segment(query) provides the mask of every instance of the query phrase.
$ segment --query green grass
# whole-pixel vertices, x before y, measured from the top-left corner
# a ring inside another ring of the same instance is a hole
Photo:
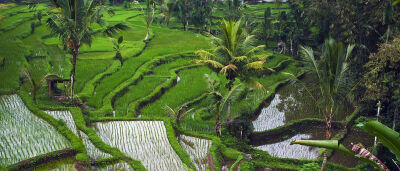
[[[209,45],[207,39],[202,36],[198,34],[193,34],[193,33],[174,30],[159,28],[155,31],[156,36],[148,45],[147,49],[140,56],[135,58],[131,58],[124,62],[123,67],[119,71],[108,77],[107,77],[100,81],[95,90],[95,94],[88,100],[88,104],[94,107],[99,108],[105,95],[109,93],[113,89],[123,82],[131,77],[135,73],[136,69],[146,62],[158,56],[181,52],[192,51],[202,48],[202,47],[207,48]],[[157,35],[162,32],[163,34]],[[184,44],[186,46],[181,46]]]
[[[80,52],[84,53],[85,52],[106,52],[113,51],[113,44],[109,37],[95,37],[92,39],[92,43],[91,46],[87,45],[88,44],[83,44],[81,48],[80,47]]]
[[[183,104],[190,103],[189,108],[194,108],[194,112],[189,114],[181,121],[182,131],[187,132],[207,135],[213,138],[212,156],[216,158],[215,163],[218,169],[222,154],[236,160],[233,154],[238,152],[227,148],[215,136],[215,111],[207,110],[212,104],[207,98],[203,98],[208,86],[203,75],[214,72],[209,68],[192,65],[192,52],[199,49],[208,49],[212,46],[209,38],[193,32],[166,28],[162,25],[154,24],[150,26],[152,39],[148,42],[145,50],[138,56],[134,56],[144,49],[146,43],[142,41],[146,34],[146,28],[143,16],[143,11],[126,10],[119,6],[112,6],[116,13],[113,17],[104,14],[107,26],[122,22],[130,26],[128,30],[113,35],[114,38],[124,37],[124,46],[121,51],[125,62],[121,68],[119,61],[111,60],[115,55],[112,41],[107,37],[100,35],[93,39],[92,47],[83,44],[78,60],[75,90],[82,101],[97,109],[88,109],[84,119],[80,109],[74,108],[74,118],[79,128],[86,133],[97,148],[104,152],[110,153],[113,157],[99,161],[105,165],[116,162],[120,159],[129,157],[118,150],[107,145],[99,138],[93,129],[86,127],[89,121],[97,120],[112,112],[112,101],[116,110],[117,120],[132,119],[136,113],[135,109],[141,109],[142,117],[152,119],[162,117],[167,125],[167,132],[169,140],[177,153],[182,157],[185,153],[178,148],[173,130],[176,125],[169,121],[167,112],[163,109],[166,104],[176,110]],[[17,6],[0,10],[0,15],[6,16],[5,24],[0,27],[8,32],[0,32],[0,57],[5,57],[5,64],[0,67],[0,75],[3,79],[0,85],[0,93],[8,93],[19,89],[18,81],[19,71],[25,61],[24,57],[31,53],[44,55],[51,66],[51,72],[59,74],[64,78],[69,78],[71,56],[65,51],[58,37],[42,39],[51,32],[44,21],[48,16],[44,16],[41,26],[37,27],[34,34],[30,35],[30,23],[38,20],[33,16],[34,12],[24,6]],[[268,97],[273,93],[278,85],[287,81],[287,76],[278,71],[277,73],[265,74],[257,78],[266,88],[269,92],[264,94],[257,91],[250,91],[245,98],[232,104],[232,117],[237,118],[247,111],[253,111]],[[290,57],[266,51],[265,54],[272,56],[265,65],[281,71],[289,72],[298,74],[299,69]],[[288,9],[274,9],[276,4],[270,3],[250,5],[244,12],[260,19],[263,15],[265,8],[272,7],[274,16],[279,11],[288,11]],[[39,105],[59,106],[64,104],[47,99],[45,87],[39,90]],[[172,18],[170,27],[182,27],[181,23],[177,22],[176,18]],[[139,161],[129,162],[131,166],[142,167]],[[221,79],[221,85],[225,85],[226,81],[223,75],[218,75]],[[93,24],[94,31],[106,27]],[[214,16],[223,17],[222,11],[217,11]],[[276,164],[285,163],[279,161],[269,164],[277,168]],[[177,74],[180,78],[180,82],[174,85]],[[217,28],[218,19],[215,19],[213,28]],[[226,93],[226,88],[220,88],[221,92]],[[287,4],[284,3],[281,8],[287,8]],[[299,165],[290,165],[290,169]],[[151,70],[152,74],[145,74]]]
[[[178,74],[181,79],[179,83],[174,87],[169,90],[158,100],[151,104],[144,107],[141,112],[147,117],[150,116],[168,116],[168,112],[163,109],[165,105],[167,105],[176,110],[180,105],[197,97],[201,95],[206,91],[207,87],[207,83],[203,78],[205,74],[209,74],[213,71],[206,67],[199,67],[201,68],[196,68],[188,70],[181,70]]]
[[[6,17],[2,22],[4,23],[1,25],[0,26],[0,30],[3,31],[7,31],[11,30],[15,28],[19,25],[27,21],[35,19],[34,14],[36,13],[34,12],[26,12],[28,13],[24,13],[18,14],[10,17]],[[29,28],[30,30],[30,27]]]
[[[115,103],[115,107],[117,115],[123,114],[124,116],[127,112],[128,105],[132,102],[148,94],[152,91],[164,81],[170,77],[170,70],[177,67],[181,66],[188,65],[193,58],[179,58],[177,59],[173,58],[171,59],[167,59],[167,61],[161,61],[164,63],[150,70],[154,73],[148,76],[145,76],[145,78],[134,85],[130,86],[126,92],[121,97],[117,97]],[[129,112],[134,112],[133,110]]]
[[[88,99],[88,104],[91,106],[98,108],[101,106],[103,97],[120,84],[129,78],[134,74],[136,69],[142,65],[143,63],[147,61],[148,60],[138,59],[133,59],[126,61],[123,66],[119,71],[114,73],[111,75],[106,77],[99,82],[95,89],[94,93],[95,94]]]
[[[128,105],[132,102],[152,92],[154,88],[166,80],[168,78],[157,77],[145,76],[144,78],[134,85],[129,86],[123,96],[117,98],[114,104],[117,116],[122,116],[126,115],[128,109]]]
[[[0,78],[2,78],[1,82],[0,83],[0,93],[12,92],[17,90],[19,86],[18,82],[20,73],[19,72],[22,68],[25,62],[26,62],[25,57],[28,53],[28,52],[24,47],[21,41],[14,41],[10,38],[6,36],[2,36],[5,34],[0,33],[0,54],[4,59],[4,65],[0,66]]]
[[[84,85],[96,75],[99,73],[104,71],[111,65],[112,61],[110,60],[78,60],[77,63],[76,74],[75,81],[76,79],[75,90],[77,92],[79,92],[83,89]]]

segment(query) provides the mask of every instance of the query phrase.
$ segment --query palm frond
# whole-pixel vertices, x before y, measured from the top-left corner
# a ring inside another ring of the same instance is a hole
[[[178,113],[178,115],[177,120],[180,121],[188,114],[192,112],[194,109],[195,108],[191,108],[191,109],[183,111],[184,112]]]
[[[40,80],[39,85],[40,85],[49,78],[53,77],[58,78],[60,77],[56,74],[48,74],[46,75]]]
[[[24,69],[23,70],[22,68],[21,73],[23,73],[28,80],[30,84],[32,87],[36,87],[34,80],[33,80],[31,75],[28,70]]]
[[[220,73],[226,74],[228,71],[234,71],[238,70],[238,67],[236,65],[232,64],[229,64],[223,67],[222,68],[220,71]]]
[[[266,89],[264,85],[260,82],[256,80],[249,77],[244,80],[242,81],[247,85],[245,86],[253,88],[263,91],[261,92],[266,92]]]
[[[55,21],[55,17],[57,16],[52,17],[48,18],[46,22],[47,24],[50,28],[52,32],[52,33],[57,34],[62,34],[60,27],[59,27]]]
[[[303,86],[303,87],[307,92],[311,98],[312,98],[314,102],[317,102],[316,98],[314,96],[311,92],[311,90],[307,87],[305,83],[298,79],[294,74],[287,72],[280,72],[283,74],[288,76],[289,80],[290,83],[295,84],[293,83],[298,83]]]
[[[217,68],[222,68],[223,66],[222,64],[216,61],[212,60],[194,60],[194,63],[199,64],[208,64],[212,66],[213,67],[219,69]]]
[[[248,59],[248,57],[246,56],[239,56],[237,57],[233,57],[232,62],[242,62]]]
[[[118,33],[116,32],[126,30],[130,27],[122,23],[117,23],[119,24],[116,24],[112,26],[108,26],[103,32],[103,34],[104,34],[110,37],[115,33]]]
[[[169,116],[172,118],[176,118],[176,114],[174,110],[170,107],[167,105],[165,105],[164,108],[164,110],[168,112]]]
[[[238,97],[239,97],[242,86],[243,88],[242,84],[238,84],[233,87],[232,88],[228,93],[229,94],[225,95],[221,104],[220,110],[221,110],[226,107],[226,105],[229,101],[233,101]]]
[[[244,66],[245,68],[245,69],[249,70],[253,70],[260,71],[264,70],[264,61],[257,61],[249,63]]]
[[[216,56],[208,51],[204,50],[197,50],[196,52],[195,50],[195,55],[200,57],[201,59],[205,60],[209,60],[215,58]]]
[[[245,56],[248,56],[257,52],[262,51],[265,47],[265,45],[260,45],[258,46],[257,46],[253,48],[247,52],[246,52]]]
[[[314,56],[314,53],[311,47],[308,47],[300,46],[301,51],[303,55],[302,56],[304,60],[305,61],[311,65],[310,67],[312,67],[314,72],[317,74],[318,78],[321,78],[319,65],[318,64]]]

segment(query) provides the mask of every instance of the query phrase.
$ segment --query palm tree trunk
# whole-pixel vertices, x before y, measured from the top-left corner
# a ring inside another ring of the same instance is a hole
[[[169,11],[166,16],[166,27],[168,27],[169,23],[169,14],[170,16]]]
[[[222,134],[221,131],[222,128],[220,120],[220,111],[217,116],[216,123],[216,134],[219,138]]]
[[[291,47],[290,46],[291,55],[293,55],[293,41],[291,37],[290,41],[290,45]]]
[[[331,139],[332,120],[332,111],[333,110],[329,111],[325,118],[326,120],[326,140],[327,140]],[[327,148],[324,152],[324,156],[322,157],[324,157],[323,162],[321,167],[321,171],[323,171],[325,168],[327,162],[328,156],[328,151]]]
[[[71,80],[71,97],[73,102],[74,98],[74,88],[75,82],[74,84],[75,79],[76,63],[77,58],[79,53],[79,47],[80,46],[76,45],[75,44],[73,52],[72,67],[70,78]]]
[[[228,123],[231,119],[231,104],[232,103],[228,102],[227,116],[227,121]]]
[[[37,89],[36,91],[36,86],[33,86],[32,89],[32,94],[34,103],[36,104],[36,95]]]
[[[212,27],[212,14],[211,12],[209,19],[210,20],[209,27],[209,32],[211,35]]]
[[[387,33],[386,38],[386,42],[387,44],[389,40],[390,30],[390,25],[388,25]]]
[[[146,36],[144,40],[146,40],[144,41],[148,40],[149,36],[149,23],[147,23]]]
[[[398,117],[398,107],[396,107],[395,110],[393,120],[393,125],[392,129],[395,130],[396,126],[396,122]]]

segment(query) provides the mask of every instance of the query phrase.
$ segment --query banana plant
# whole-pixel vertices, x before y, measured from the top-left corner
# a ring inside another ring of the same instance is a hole
[[[366,149],[361,147],[357,144],[352,144],[352,149],[350,150],[345,147],[336,140],[296,140],[291,142],[291,145],[296,144],[317,147],[329,149],[339,151],[345,154],[353,156],[362,160],[370,164],[380,170],[385,170],[389,171],[389,169],[375,156]],[[377,136],[379,141],[391,151],[396,157],[398,161],[400,158],[400,138],[399,133],[380,123],[376,121],[371,121],[364,124],[359,124],[358,126],[367,131],[371,136]]]

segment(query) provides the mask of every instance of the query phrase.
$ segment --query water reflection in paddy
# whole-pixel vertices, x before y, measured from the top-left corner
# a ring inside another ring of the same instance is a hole
[[[311,137],[310,135],[306,134],[298,134],[291,138],[284,141],[272,144],[268,144],[255,147],[256,148],[261,150],[266,151],[271,155],[276,157],[287,158],[293,158],[298,159],[302,158],[307,159],[314,159],[318,157],[318,152],[319,148],[305,146],[299,145],[290,145],[290,142],[295,140],[310,139]]]
[[[302,85],[297,83],[283,86],[284,87],[279,88],[271,102],[264,107],[260,113],[256,120],[253,121],[254,131],[257,132],[272,129],[283,125],[290,121],[302,119],[307,118],[318,118],[323,119],[323,115],[319,113],[315,102],[310,95]],[[339,121],[344,119],[352,112],[353,108],[349,105],[345,105],[342,110],[338,114],[334,116],[334,120],[338,120]],[[301,81],[306,82],[311,78],[305,78]],[[317,94],[312,95],[317,97]]]

